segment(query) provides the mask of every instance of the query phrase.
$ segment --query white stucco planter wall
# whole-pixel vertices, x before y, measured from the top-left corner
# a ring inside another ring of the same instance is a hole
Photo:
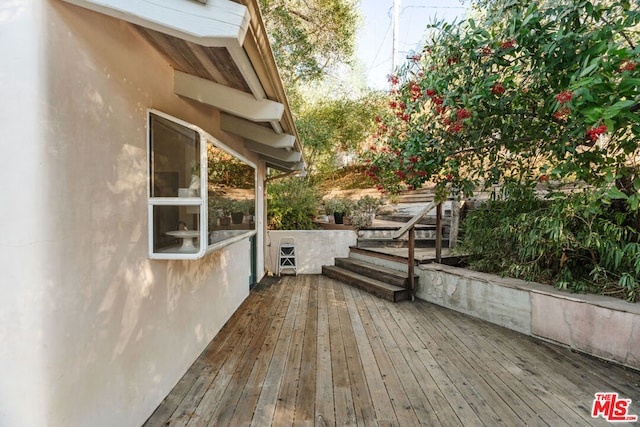
[[[525,334],[558,343],[580,351],[640,370],[640,305],[609,297],[573,294],[557,290],[550,286],[492,275],[440,264],[420,265],[416,272],[419,276],[419,285],[416,296],[421,299],[500,325]]]
[[[279,242],[284,238],[294,238],[296,243],[296,261],[298,274],[322,274],[322,265],[334,265],[334,258],[349,257],[349,246],[355,246],[357,242],[357,233],[352,230],[318,230],[302,231],[292,230],[290,231],[268,231],[266,241],[266,258],[265,262],[267,270],[275,274],[278,274],[278,250]]]

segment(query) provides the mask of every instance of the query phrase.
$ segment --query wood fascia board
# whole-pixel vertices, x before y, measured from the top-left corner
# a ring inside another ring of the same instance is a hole
[[[174,75],[174,93],[212,106],[222,111],[256,122],[262,122],[279,121],[284,111],[284,104],[265,99],[256,99],[253,95],[195,76],[175,70]]]
[[[248,150],[256,153],[268,158],[285,163],[296,163],[300,161],[302,157],[301,153],[297,151],[290,151],[285,149],[277,148],[270,147],[253,141],[246,141],[245,146]]]
[[[296,137],[292,135],[283,133],[279,134],[272,130],[243,119],[225,114],[221,114],[220,123],[221,121],[221,130],[228,132],[273,148],[290,148],[294,147]]]
[[[224,47],[242,45],[246,36],[251,18],[246,6],[227,0],[209,0],[203,3],[181,0],[147,0],[143,1],[121,0],[63,0],[63,1],[134,24],[204,46],[211,47]]]

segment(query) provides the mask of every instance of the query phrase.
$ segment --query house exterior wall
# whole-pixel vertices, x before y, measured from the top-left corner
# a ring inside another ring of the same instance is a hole
[[[219,131],[219,112],[173,95],[173,71],[166,61],[129,24],[55,0],[11,0],[0,3],[0,129],[0,159],[4,159],[0,177],[5,184],[0,194],[0,426],[137,426],[144,422],[249,293],[249,241],[242,241],[210,254],[197,261],[160,261],[148,259],[147,188],[147,110],[151,107],[197,125],[256,163],[262,179],[265,167],[235,139]],[[260,241],[258,259],[263,258]]]

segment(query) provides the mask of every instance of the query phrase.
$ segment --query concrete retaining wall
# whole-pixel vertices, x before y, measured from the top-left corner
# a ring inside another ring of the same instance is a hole
[[[627,302],[610,297],[574,294],[557,290],[550,286],[492,275],[439,264],[420,265],[416,270],[420,278],[416,297],[535,337],[555,342],[586,353],[623,364],[640,370],[640,304]]]

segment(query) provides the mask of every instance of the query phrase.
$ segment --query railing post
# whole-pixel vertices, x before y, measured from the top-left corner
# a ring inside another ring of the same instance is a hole
[[[437,204],[436,211],[436,243],[435,241],[436,247],[436,262],[441,264],[442,260],[442,204],[441,202]]]
[[[409,296],[412,302],[414,299],[414,289],[415,285],[414,280],[415,272],[414,274],[415,258],[415,227],[411,227],[408,231],[408,285]]]

